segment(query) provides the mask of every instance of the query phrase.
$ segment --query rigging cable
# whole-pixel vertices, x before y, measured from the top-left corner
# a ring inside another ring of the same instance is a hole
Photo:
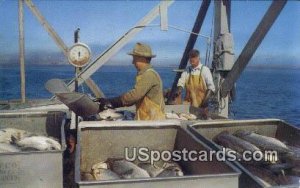
[[[170,25],[168,25],[168,27],[173,29],[187,33],[196,35],[202,37],[206,38],[206,39],[210,40],[210,37],[202,34],[193,32],[185,29],[180,28],[176,26]],[[160,27],[160,24],[153,24],[149,25],[144,25],[136,26],[130,29],[129,31],[135,28],[143,28],[150,27],[148,28],[153,27]]]
[[[211,31],[210,36],[202,35],[204,34],[197,33],[183,29],[176,26],[170,25],[167,26],[169,27],[176,30],[192,34],[205,38],[206,38],[206,49],[205,62],[205,66],[207,66],[207,62],[208,64],[210,58],[211,44],[212,29],[211,27]],[[153,27],[160,27],[160,24],[151,24],[153,25],[141,26],[137,26],[132,28],[132,29],[135,28]]]
[[[135,26],[131,28],[122,36],[112,45],[99,56],[98,58],[102,57],[107,51],[113,47],[122,39],[132,30],[136,28],[140,28],[153,27],[160,27],[160,24],[153,24],[149,25],[141,25]],[[180,28],[175,26],[169,25],[168,26],[168,27],[173,28],[173,29],[181,31],[192,34],[206,38],[210,40],[210,37],[205,35],[203,35],[199,33],[197,33]],[[88,70],[90,67],[96,63],[96,61],[93,62],[88,64],[84,69],[84,70]],[[82,75],[84,71],[83,71],[79,73],[77,77],[81,77],[81,75]]]

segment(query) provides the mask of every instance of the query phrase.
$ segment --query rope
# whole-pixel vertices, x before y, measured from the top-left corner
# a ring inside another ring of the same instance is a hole
[[[205,61],[205,65],[206,67],[209,61],[210,57],[209,58],[211,51],[211,41],[212,31],[212,27],[211,30],[210,36],[208,36],[201,34],[193,32],[180,28],[176,26],[170,25],[167,26],[169,27],[176,30],[192,34],[208,39],[205,41],[207,41],[206,50]],[[160,27],[160,24],[151,24],[153,25],[141,26],[137,26],[132,28],[132,29],[135,28],[153,27]],[[213,22],[212,23],[213,25]]]
[[[201,37],[203,37],[209,40],[210,40],[210,37],[205,35],[193,32],[180,28],[176,26],[170,25],[168,25],[168,27],[179,31],[185,32],[191,34],[197,35]],[[145,26],[145,25],[136,26],[130,29],[131,30],[135,28],[139,28],[152,27],[160,27],[160,24],[151,24],[153,25],[149,25]]]
[[[200,34],[186,30],[179,28],[175,26],[169,25],[169,27],[174,29],[177,30],[192,34],[197,35],[201,37],[203,37],[209,40],[210,38],[211,37],[201,34]]]

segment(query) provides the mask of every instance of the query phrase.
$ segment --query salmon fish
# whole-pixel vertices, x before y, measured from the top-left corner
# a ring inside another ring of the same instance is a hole
[[[168,162],[164,163],[163,167],[163,171],[159,174],[158,173],[157,177],[170,177],[179,176],[183,176],[184,174],[181,168],[177,163],[173,162]]]
[[[23,150],[32,150],[30,149],[42,151],[57,150],[61,150],[61,145],[55,140],[54,139],[43,136],[32,136],[30,137],[26,137],[18,141],[15,141],[15,144],[21,148]]]
[[[0,143],[11,143],[12,141],[12,137],[13,137],[17,140],[19,140],[25,137],[32,135],[33,134],[23,130],[12,128],[4,128],[6,129],[1,129],[0,132]]]
[[[92,174],[96,181],[97,180],[113,180],[120,179],[120,177],[115,173],[109,169],[93,169]]]
[[[99,113],[99,117],[104,120],[120,120],[124,119],[124,118],[123,114],[116,111],[112,109],[108,109],[106,110],[105,110]]]
[[[124,179],[139,178],[149,178],[150,176],[147,171],[143,169],[131,162],[130,162],[123,159],[122,160],[118,160],[112,161],[111,168],[111,170],[117,174],[122,178]]]
[[[147,171],[151,177],[155,177],[159,175],[164,169],[153,164],[153,165],[150,163],[139,163],[138,166],[143,169]]]
[[[261,149],[263,150],[267,150],[276,151],[280,153],[285,153],[292,152],[284,143],[279,140],[275,138],[261,135],[257,134],[253,132],[242,130],[237,130],[234,135],[255,145]]]
[[[227,131],[223,131],[213,138],[213,142],[214,140],[217,144],[221,145],[226,148],[229,148],[235,151],[240,154],[241,154],[245,151],[251,151],[252,153],[256,151],[261,151],[259,148],[249,142],[235,136],[231,134]]]
[[[0,153],[13,152],[20,152],[21,150],[16,146],[6,143],[0,143]]]
[[[107,168],[109,167],[107,163],[105,162],[101,162],[94,164],[91,169],[92,173],[91,173],[95,180],[109,180],[120,179],[120,178],[117,174],[113,172],[109,169]]]

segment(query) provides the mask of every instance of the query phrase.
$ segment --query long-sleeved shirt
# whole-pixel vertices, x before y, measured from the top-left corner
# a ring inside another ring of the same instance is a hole
[[[181,75],[180,79],[178,81],[177,86],[184,88],[188,78],[190,74],[195,75],[200,75],[200,72],[202,64],[200,62],[199,65],[197,67],[193,68],[191,66],[186,69]],[[205,81],[206,87],[214,92],[215,92],[215,88],[213,80],[212,75],[209,68],[205,66],[203,66],[202,72],[201,74]]]
[[[144,69],[139,71],[136,77],[140,77],[136,81],[135,85],[133,89],[123,94],[121,98],[123,105],[128,106],[135,104],[145,96],[146,96],[152,101],[159,105],[161,104],[163,100],[162,82],[158,74],[153,69],[151,65],[147,65]],[[164,109],[164,104],[162,104],[162,105]],[[151,69],[153,70],[149,70],[147,69]]]

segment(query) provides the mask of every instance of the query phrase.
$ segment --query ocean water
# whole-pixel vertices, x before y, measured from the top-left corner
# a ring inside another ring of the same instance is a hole
[[[236,119],[269,118],[277,118],[282,119],[293,125],[300,126],[300,69],[289,69],[247,68],[240,77],[237,83],[237,89],[236,98],[230,106],[230,117]],[[70,66],[28,66],[26,69],[26,98],[48,98],[52,95],[43,87],[46,81],[53,78],[59,78],[67,81],[72,79],[74,75],[74,68]],[[93,80],[99,85],[107,97],[113,97],[125,92],[133,87],[135,81],[136,69],[132,66],[104,66],[92,76]],[[2,67],[0,70],[0,100],[15,99],[20,98],[20,90],[19,67]],[[162,79],[164,84],[164,88],[171,87],[175,74],[172,67],[155,67]],[[79,88],[79,92],[88,92],[88,88],[84,86]]]

